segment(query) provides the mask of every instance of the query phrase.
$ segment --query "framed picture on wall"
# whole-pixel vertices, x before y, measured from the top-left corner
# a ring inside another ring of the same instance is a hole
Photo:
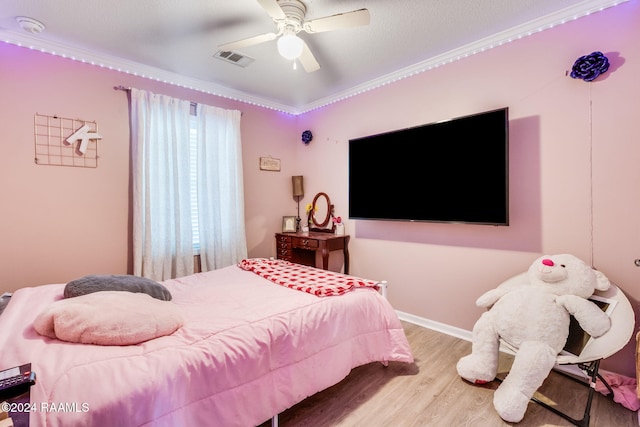
[[[279,172],[281,169],[281,163],[280,159],[277,159],[269,157],[260,157],[259,162],[260,160],[260,170],[269,171],[274,171]]]
[[[282,232],[296,232],[296,217],[294,216],[283,216],[282,227]]]

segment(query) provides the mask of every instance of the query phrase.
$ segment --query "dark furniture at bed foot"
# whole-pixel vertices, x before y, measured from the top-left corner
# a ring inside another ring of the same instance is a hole
[[[276,258],[300,264],[316,267],[316,253],[320,251],[322,259],[322,268],[328,271],[329,256],[332,251],[342,250],[344,257],[344,273],[349,275],[349,259],[348,244],[350,237],[347,235],[337,235],[328,233],[314,232],[306,233],[276,233]]]
[[[13,427],[29,427],[30,423],[30,413],[34,410],[38,410],[41,408],[37,408],[35,403],[31,403],[30,395],[30,391],[28,390],[18,395],[4,400],[8,406],[6,408],[0,409],[0,426],[5,424],[1,424],[8,418],[12,421]],[[3,411],[8,408],[8,413]]]

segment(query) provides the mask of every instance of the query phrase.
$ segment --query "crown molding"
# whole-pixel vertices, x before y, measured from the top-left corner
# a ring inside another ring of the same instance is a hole
[[[210,82],[192,78],[135,62],[45,40],[22,32],[0,29],[0,41],[11,44],[120,72],[185,88],[293,115],[300,115],[390,84],[473,55],[537,33],[600,11],[625,3],[631,0],[588,0],[540,18],[450,51],[350,88],[344,91],[317,100],[301,107],[286,105]]]
[[[3,29],[0,29],[0,41],[18,46],[91,65],[148,79],[249,104],[291,114],[297,114],[296,110],[289,106],[258,97],[211,82],[184,76],[179,74],[116,57],[97,53],[88,50],[46,40],[22,32]]]
[[[479,40],[461,47],[385,75],[350,88],[346,90],[318,100],[303,107],[297,114],[303,114],[311,111],[396,82],[451,63],[488,50],[532,35],[618,5],[625,3],[631,0],[590,0],[548,15],[524,24]]]

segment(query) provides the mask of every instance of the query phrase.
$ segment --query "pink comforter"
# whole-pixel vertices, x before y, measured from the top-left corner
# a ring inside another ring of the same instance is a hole
[[[15,293],[0,319],[0,370],[30,362],[37,375],[37,384],[31,388],[31,426],[205,426],[255,426],[311,395],[342,380],[353,367],[375,361],[413,362],[413,358],[401,325],[392,307],[374,290],[362,287],[342,296],[322,298],[276,285],[250,272],[233,267],[164,282],[184,315],[185,325],[173,334],[132,346],[100,346],[68,343],[40,336],[32,327],[33,319],[52,302],[62,297],[64,285],[51,285],[21,289]]]

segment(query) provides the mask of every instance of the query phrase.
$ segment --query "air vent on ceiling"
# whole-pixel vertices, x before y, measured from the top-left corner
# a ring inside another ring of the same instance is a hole
[[[245,67],[255,60],[255,59],[238,53],[230,51],[217,51],[214,57],[239,66],[241,67]]]

